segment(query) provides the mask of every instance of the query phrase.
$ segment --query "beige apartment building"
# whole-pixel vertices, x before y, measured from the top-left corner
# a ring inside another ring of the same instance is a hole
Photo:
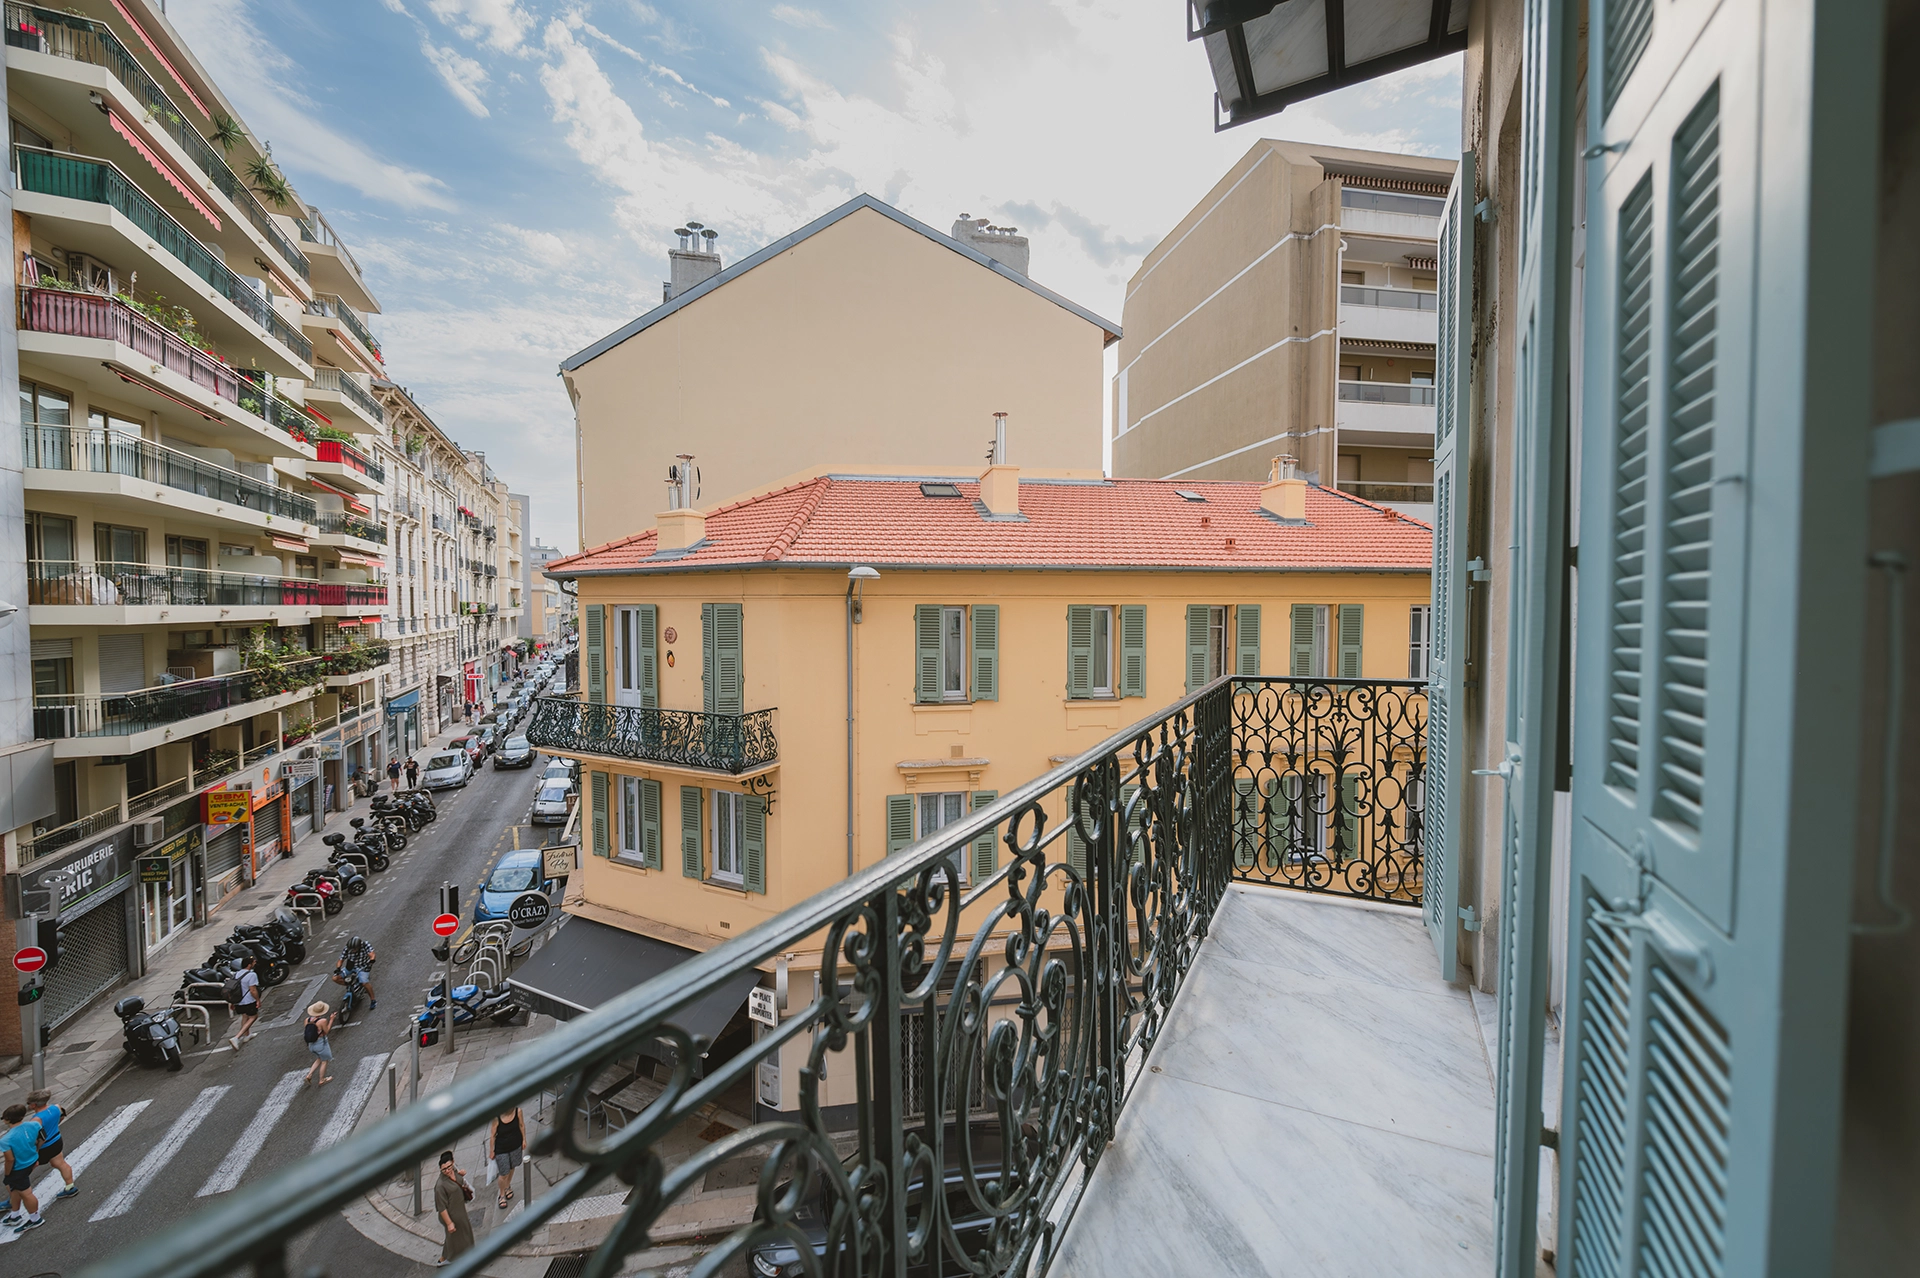
[[[864,194],[724,269],[708,227],[686,226],[660,305],[561,363],[576,419],[581,546],[591,546],[634,532],[665,502],[648,497],[680,454],[697,455],[696,505],[714,506],[830,458],[858,459],[864,467],[955,470],[979,466],[988,454],[994,412],[1008,412],[1017,425],[1017,464],[1039,470],[1101,472],[1103,350],[1121,329],[1029,279],[1026,238],[964,215],[946,235]]]
[[[1432,512],[1436,247],[1440,212],[1456,162],[1262,139],[1217,183],[1144,259],[1128,285],[1114,394],[1112,469],[1117,476],[1206,479],[1260,479],[1275,453],[1292,454],[1310,480],[1426,517]]]

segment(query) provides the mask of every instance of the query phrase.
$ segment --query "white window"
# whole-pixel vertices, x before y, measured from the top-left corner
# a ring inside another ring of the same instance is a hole
[[[963,792],[941,792],[920,795],[918,836],[923,839],[960,820],[965,813],[967,805],[967,794]],[[967,848],[963,846],[950,851],[949,859],[957,876],[957,882],[963,885],[967,882]]]
[[[1211,682],[1228,672],[1228,608],[1223,605],[1209,606],[1208,657],[1207,681]]]
[[[962,607],[948,606],[941,609],[940,682],[942,699],[948,701],[963,701],[967,700],[966,683],[966,610]]]
[[[1410,609],[1409,658],[1408,678],[1422,680],[1428,678],[1429,660],[1431,640],[1431,605],[1414,605]]]
[[[637,706],[642,705],[644,692],[641,665],[641,609],[633,607],[616,608],[616,636],[615,651],[617,704]]]
[[[1093,697],[1110,697],[1114,695],[1112,674],[1113,664],[1113,608],[1106,606],[1092,608],[1092,643],[1090,673],[1090,692]]]
[[[744,796],[737,792],[714,791],[713,797],[712,846],[711,875],[716,882],[738,885],[744,883],[744,863],[742,833],[742,810]]]
[[[642,825],[641,784],[640,777],[620,776],[621,800],[619,808],[618,852],[620,856],[637,862],[644,860]]]

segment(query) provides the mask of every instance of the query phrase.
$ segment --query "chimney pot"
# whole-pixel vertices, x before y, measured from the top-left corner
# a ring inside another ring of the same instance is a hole
[[[980,482],[980,499],[990,515],[1009,516],[1019,514],[1019,469],[1006,461],[1006,412],[996,412],[994,444],[992,462],[982,476]]]
[[[1296,475],[1296,460],[1290,455],[1282,455],[1272,460],[1269,481],[1260,489],[1261,509],[1286,522],[1306,522],[1306,481]]]

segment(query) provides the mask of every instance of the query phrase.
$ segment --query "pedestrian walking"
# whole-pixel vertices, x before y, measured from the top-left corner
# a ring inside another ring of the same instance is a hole
[[[261,988],[259,978],[255,971],[257,961],[256,956],[250,955],[244,960],[242,970],[228,982],[227,989],[231,1009],[240,1019],[239,1029],[230,1041],[236,1053],[244,1043],[250,1040],[254,1026],[260,1015]]]
[[[406,778],[408,789],[417,789],[420,768],[417,759],[409,758],[405,766]]]
[[[435,1210],[445,1230],[443,1253],[437,1265],[444,1266],[474,1247],[475,1239],[467,1208],[472,1192],[466,1181],[464,1172],[456,1166],[453,1151],[442,1152],[439,1158],[440,1177],[434,1189]]]
[[[506,1209],[514,1196],[511,1186],[512,1173],[522,1163],[525,1145],[525,1127],[521,1108],[517,1107],[496,1117],[492,1122],[490,1132],[490,1145],[494,1168],[498,1181],[498,1207]]]
[[[387,769],[387,775],[389,780],[391,792],[398,793],[401,768],[398,760],[390,760]]]
[[[42,1224],[38,1201],[30,1187],[30,1176],[38,1160],[38,1149],[42,1132],[40,1125],[28,1117],[27,1106],[15,1103],[0,1113],[9,1128],[0,1138],[0,1171],[9,1194],[9,1212],[0,1223],[12,1227],[16,1236]]]
[[[60,1125],[65,1110],[52,1102],[52,1092],[47,1089],[37,1089],[28,1094],[26,1102],[30,1118],[41,1126],[41,1136],[37,1155],[39,1163],[54,1168],[61,1175],[65,1186],[53,1196],[58,1200],[77,1195],[76,1174],[64,1156],[64,1142]]]
[[[333,1058],[330,1042],[330,1034],[333,1024],[330,1006],[324,1001],[317,1001],[308,1006],[303,1035],[308,1050],[315,1060],[306,1073],[303,1085],[323,1086],[332,1080],[328,1073],[328,1067]]]

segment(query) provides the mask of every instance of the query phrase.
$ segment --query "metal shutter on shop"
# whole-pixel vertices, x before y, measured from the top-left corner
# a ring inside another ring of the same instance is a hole
[[[103,634],[97,639],[100,688],[103,693],[121,693],[142,689],[147,683],[144,660],[144,634]]]
[[[56,1027],[79,1012],[96,996],[113,986],[128,973],[127,927],[122,893],[116,892],[81,916],[64,921],[60,962],[47,973],[40,1015],[44,1024]]]
[[[262,864],[267,857],[277,853],[281,840],[281,810],[284,798],[276,798],[255,811],[253,822],[255,849],[255,865]]]
[[[221,876],[231,872],[240,867],[244,850],[243,827],[235,824],[208,841],[205,847],[206,871],[209,881],[216,880]]]

